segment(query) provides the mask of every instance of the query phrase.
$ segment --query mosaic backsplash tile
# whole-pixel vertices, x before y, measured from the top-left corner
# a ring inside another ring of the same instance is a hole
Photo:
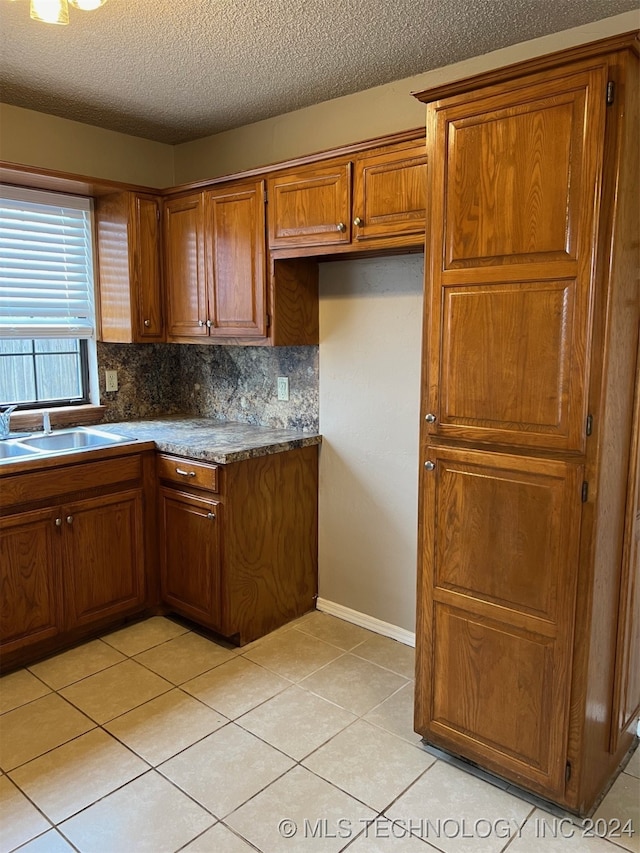
[[[315,432],[319,429],[318,398],[318,347],[236,347],[177,344],[147,344],[139,345],[98,343],[98,355],[101,402],[106,406],[105,421],[111,422],[152,417],[164,414],[185,414],[284,429],[298,429]],[[106,394],[104,387],[104,372],[107,368],[118,370],[119,391]],[[277,401],[277,376],[289,376],[290,398],[289,402]]]

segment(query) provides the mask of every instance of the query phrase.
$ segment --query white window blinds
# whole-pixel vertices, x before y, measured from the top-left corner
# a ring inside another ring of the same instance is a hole
[[[95,331],[91,207],[90,199],[4,186],[0,188],[0,338],[92,338]]]

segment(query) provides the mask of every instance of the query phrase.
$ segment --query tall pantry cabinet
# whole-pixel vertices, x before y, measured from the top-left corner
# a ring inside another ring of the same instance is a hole
[[[639,703],[638,592],[637,491],[633,454],[637,454],[637,420],[634,416],[640,307],[638,275],[638,42],[633,34],[524,63],[417,95],[427,106],[428,193],[419,524],[420,552],[418,585],[416,727],[424,738],[575,811],[587,813],[633,743]]]

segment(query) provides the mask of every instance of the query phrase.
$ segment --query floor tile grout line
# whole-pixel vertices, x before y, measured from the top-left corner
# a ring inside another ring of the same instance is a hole
[[[50,819],[42,810],[15,782],[8,774],[4,774],[17,791],[24,796],[27,800],[49,824],[49,827],[45,830],[27,841],[23,842],[22,845],[30,842],[34,838],[39,837],[54,828],[55,828],[55,824]],[[13,848],[14,850],[19,848]]]

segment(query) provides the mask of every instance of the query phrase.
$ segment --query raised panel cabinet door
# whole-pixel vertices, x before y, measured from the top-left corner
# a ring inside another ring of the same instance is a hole
[[[221,608],[221,506],[219,502],[169,488],[161,488],[159,492],[161,528],[161,590],[162,600],[178,612],[200,623],[215,627],[219,624]]]
[[[65,588],[67,605],[67,627],[74,627],[133,610],[144,602],[145,590],[143,531],[143,499],[141,490],[136,489],[65,504],[62,509],[62,539],[65,557],[64,568],[68,584]]]
[[[155,340],[162,339],[164,332],[161,279],[161,236],[160,199],[154,196],[134,193],[131,198],[132,203],[133,271],[137,309],[137,333],[140,340],[151,339]]]
[[[164,276],[167,307],[167,335],[173,338],[204,336],[208,335],[207,321],[209,320],[205,270],[204,207],[203,192],[191,196],[164,201]]]
[[[425,231],[427,181],[425,144],[423,142],[409,147],[405,145],[358,156],[354,162],[353,239],[358,242],[367,240],[415,235],[423,236]]]
[[[582,466],[557,461],[430,447],[422,480],[421,523],[421,553],[418,594],[418,646],[416,728],[426,739],[464,755],[509,778],[561,795],[564,789],[568,731],[568,713],[581,508]]]
[[[60,571],[60,525],[55,525],[61,516],[51,508],[0,518],[0,642],[3,654],[57,635],[63,628],[61,576]]]
[[[271,249],[349,243],[351,238],[351,162],[327,166],[314,166],[271,178],[268,182],[268,203],[269,245]]]
[[[237,186],[230,190],[207,192],[205,212],[207,241],[208,273],[210,279],[209,298],[212,337],[246,336],[264,337],[266,333],[265,298],[266,294],[264,181],[247,186]]]
[[[428,432],[437,436],[526,447],[571,451],[584,451],[596,239],[603,152],[606,70],[598,67],[562,76],[538,75],[508,91],[495,87],[433,104],[428,111],[427,145],[431,176],[429,207],[427,280],[431,296],[426,299],[424,413],[435,415]]]

